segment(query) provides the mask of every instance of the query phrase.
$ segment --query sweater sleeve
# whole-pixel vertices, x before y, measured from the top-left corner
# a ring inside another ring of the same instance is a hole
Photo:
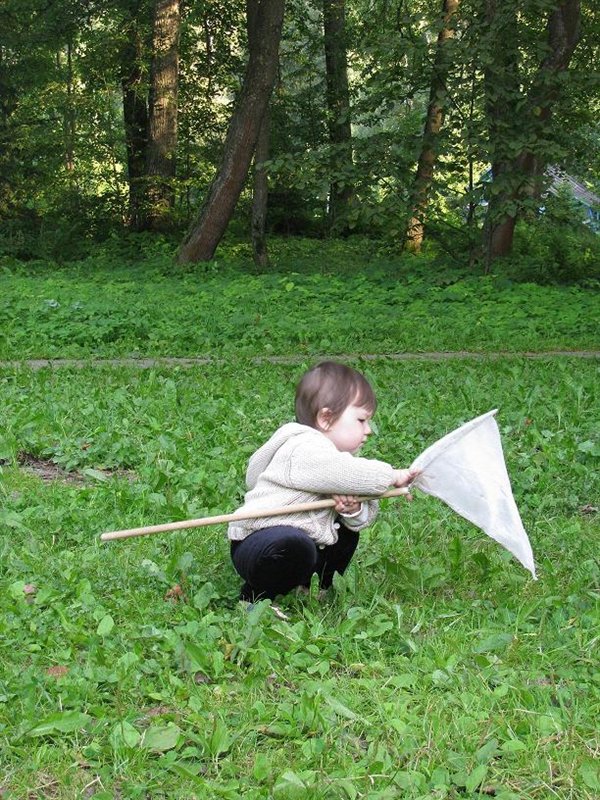
[[[299,444],[290,455],[287,465],[288,473],[286,477],[289,486],[295,489],[313,492],[317,494],[347,494],[377,496],[386,491],[392,483],[394,474],[393,467],[385,462],[373,459],[367,459],[337,450],[333,444],[325,443],[316,446],[312,442]]]
[[[377,516],[379,508],[379,501],[374,499],[363,502],[361,510],[357,515],[350,517],[339,515],[345,527],[351,530],[359,531],[372,524]]]

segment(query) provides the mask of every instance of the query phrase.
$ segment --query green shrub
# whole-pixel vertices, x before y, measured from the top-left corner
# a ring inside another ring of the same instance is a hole
[[[566,284],[600,280],[600,237],[580,226],[565,222],[560,223],[549,219],[532,223],[521,224],[516,230],[514,251],[507,263],[510,276],[516,280],[546,284]]]

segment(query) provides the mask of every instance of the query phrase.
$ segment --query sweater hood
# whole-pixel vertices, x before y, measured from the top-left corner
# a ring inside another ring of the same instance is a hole
[[[318,436],[323,436],[315,428],[295,422],[282,425],[272,436],[251,458],[248,465],[246,476],[247,489],[251,490],[255,487],[259,477],[269,465],[282,446],[286,444],[292,439],[300,435],[304,435],[308,433]]]

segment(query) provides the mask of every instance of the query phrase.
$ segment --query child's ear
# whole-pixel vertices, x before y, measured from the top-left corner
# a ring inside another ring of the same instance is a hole
[[[324,431],[328,430],[331,424],[331,419],[332,413],[329,408],[325,407],[318,412],[316,420],[318,428]]]

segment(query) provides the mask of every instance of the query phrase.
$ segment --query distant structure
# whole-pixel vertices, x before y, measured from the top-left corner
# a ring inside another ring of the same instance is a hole
[[[600,197],[587,188],[573,177],[557,166],[547,168],[546,175],[552,179],[544,195],[552,194],[554,196],[558,196],[565,192],[573,198],[575,205],[582,208],[581,222],[600,235]],[[480,183],[489,183],[492,179],[492,171],[489,167],[480,177]],[[482,200],[478,205],[487,206],[487,200]],[[544,213],[545,209],[542,204],[539,209],[540,213]]]
[[[600,233],[600,198],[571,176],[556,166],[548,168],[547,173],[552,179],[547,191],[552,195],[557,196],[565,190],[568,190],[577,204],[582,207],[585,215],[583,222],[588,225],[593,230]]]

